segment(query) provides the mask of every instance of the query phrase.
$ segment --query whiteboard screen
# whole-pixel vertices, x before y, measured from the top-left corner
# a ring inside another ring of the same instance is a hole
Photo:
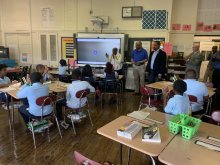
[[[78,64],[86,64],[101,65],[105,65],[105,64],[107,61],[106,57],[106,53],[110,55],[112,54],[112,49],[114,48],[118,48],[118,50],[120,49],[121,45],[121,39],[119,38],[77,38],[77,56]]]

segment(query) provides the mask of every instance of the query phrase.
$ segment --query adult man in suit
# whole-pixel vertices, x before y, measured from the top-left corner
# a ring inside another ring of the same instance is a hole
[[[186,60],[186,67],[187,65],[186,72],[188,69],[192,69],[196,71],[196,77],[198,80],[200,71],[201,64],[204,59],[204,56],[200,53],[199,48],[200,48],[199,44],[194,44],[192,48],[193,50],[193,52],[185,58]]]
[[[162,79],[162,77],[166,71],[166,59],[167,61],[166,53],[160,49],[160,41],[154,41],[152,44],[153,51],[150,54],[148,64],[147,63],[148,80],[149,83],[153,83]]]

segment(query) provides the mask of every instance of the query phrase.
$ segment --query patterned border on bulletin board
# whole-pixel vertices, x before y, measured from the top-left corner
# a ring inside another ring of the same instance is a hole
[[[142,29],[166,29],[167,27],[167,22],[168,12],[165,10],[146,10],[144,11],[143,12],[142,25]]]

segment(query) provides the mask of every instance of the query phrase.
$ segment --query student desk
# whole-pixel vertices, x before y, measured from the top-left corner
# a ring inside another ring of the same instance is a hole
[[[147,84],[144,86],[151,88],[158,89],[156,90],[161,90],[168,86],[168,87],[172,88],[173,82],[165,81],[159,81],[154,83],[148,84]]]
[[[187,140],[182,138],[181,135],[176,135],[173,139],[168,145],[162,152],[159,156],[159,160],[164,163],[170,165],[199,165],[219,165],[220,163],[220,153],[195,144],[196,138],[190,139],[192,140]],[[220,127],[218,126],[206,123],[201,123],[201,125],[197,135],[195,136],[200,137],[207,138],[207,136],[211,136],[213,137],[220,138]]]
[[[128,159],[128,163],[130,159],[130,148],[134,149],[143,153],[150,156],[153,162],[154,165],[155,163],[153,157],[157,157],[164,149],[172,139],[174,136],[173,134],[169,133],[169,129],[168,128],[167,123],[170,117],[172,117],[173,116],[163,113],[154,111],[150,111],[146,109],[145,110],[145,111],[150,112],[149,118],[160,121],[164,122],[163,126],[159,124],[158,125],[160,132],[162,142],[160,143],[152,143],[142,142],[142,131],[141,131],[131,140],[121,137],[117,136],[117,130],[125,123],[136,119],[131,118],[126,116],[122,116],[114,120],[101,128],[97,130],[98,134],[117,142],[120,144],[120,164],[122,164],[122,145],[129,147]]]

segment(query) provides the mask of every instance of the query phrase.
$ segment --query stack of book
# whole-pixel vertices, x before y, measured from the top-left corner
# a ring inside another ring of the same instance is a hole
[[[121,127],[117,130],[117,135],[121,137],[123,137],[129,139],[133,139],[138,133],[142,128],[142,126],[138,123],[134,121],[127,123]]]
[[[145,142],[150,142],[161,143],[161,139],[159,129],[155,123],[154,125],[153,125],[149,127],[143,127],[142,130],[142,141]]]

